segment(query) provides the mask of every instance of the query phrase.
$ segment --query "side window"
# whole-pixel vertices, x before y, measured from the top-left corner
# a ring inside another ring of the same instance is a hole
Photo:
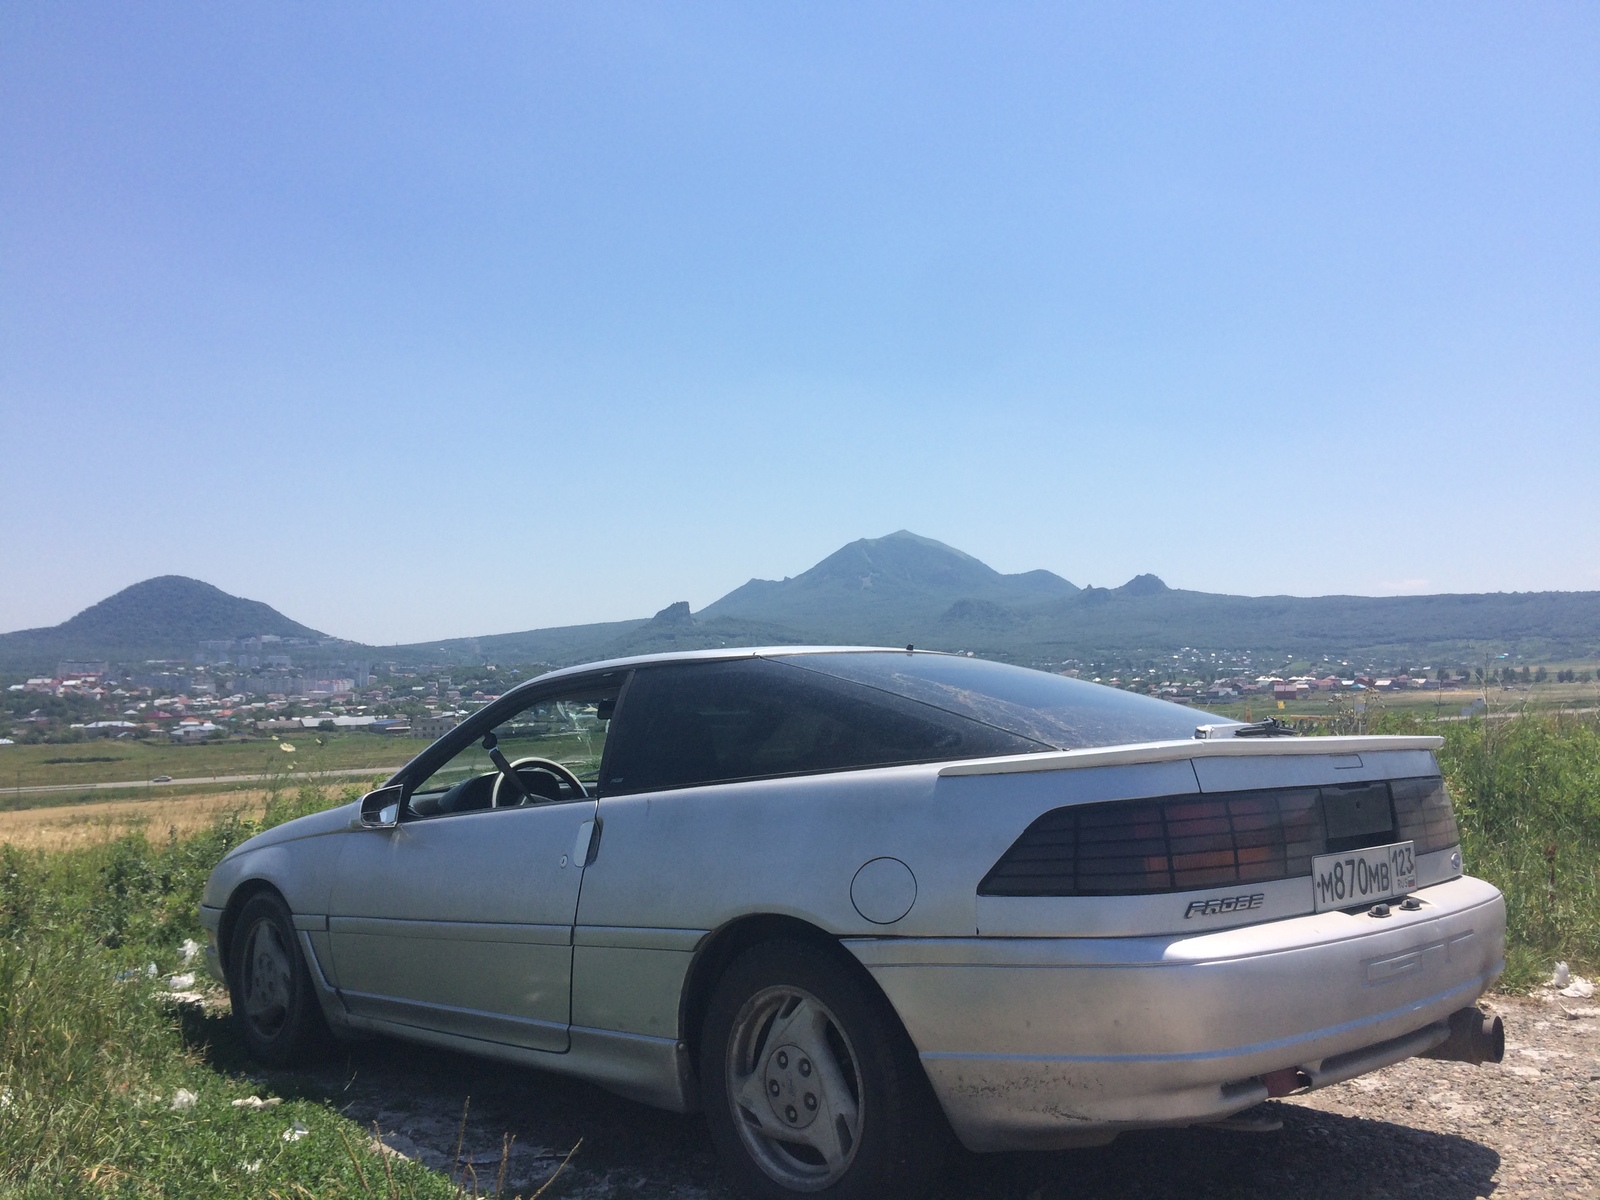
[[[623,702],[618,733],[607,765],[606,794],[628,793],[747,779],[1037,751],[1036,742],[901,697],[768,660],[744,659],[637,669]]]
[[[554,696],[547,695],[500,722],[494,729],[495,748],[515,774],[515,783],[494,763],[494,752],[484,747],[481,735],[435,770],[411,792],[408,808],[411,816],[430,817],[483,809],[576,799],[581,796],[569,777],[575,777],[591,794],[596,783],[618,691],[615,681],[584,688]],[[545,763],[554,763],[560,769],[553,770]]]

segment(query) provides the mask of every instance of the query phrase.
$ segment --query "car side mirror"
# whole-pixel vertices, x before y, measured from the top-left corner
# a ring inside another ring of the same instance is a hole
[[[396,784],[377,789],[366,794],[360,801],[360,826],[371,829],[387,829],[397,826],[401,802],[404,797],[403,785]]]

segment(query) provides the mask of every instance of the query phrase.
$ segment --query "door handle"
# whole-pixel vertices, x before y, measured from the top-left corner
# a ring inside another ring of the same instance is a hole
[[[591,864],[597,851],[600,827],[598,819],[583,821],[578,828],[571,857],[572,864],[582,869]]]

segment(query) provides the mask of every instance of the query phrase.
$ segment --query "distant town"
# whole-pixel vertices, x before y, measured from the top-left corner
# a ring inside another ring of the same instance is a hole
[[[52,676],[34,676],[5,686],[3,717],[11,726],[0,744],[82,741],[99,738],[157,740],[178,743],[247,739],[303,729],[325,728],[431,740],[454,726],[464,715],[498,698],[507,688],[549,668],[544,665],[503,669],[496,665],[432,669],[362,661],[324,662],[313,668],[297,666],[294,651],[301,640],[265,635],[232,641],[201,643],[192,661],[156,660],[130,668],[103,661],[63,661]]]
[[[416,665],[364,659],[297,665],[295,651],[316,653],[317,642],[262,634],[242,639],[201,641],[190,660],[151,660],[131,667],[104,661],[62,661],[52,676],[36,675],[6,685],[0,701],[0,745],[78,742],[104,738],[183,743],[248,740],[308,729],[363,732],[378,736],[433,740],[511,687],[551,668],[549,664]],[[1284,702],[1378,693],[1526,688],[1549,681],[1589,683],[1595,673],[1501,662],[1477,667],[1418,666],[1384,672],[1344,663],[1294,664],[1263,673],[1252,665],[1250,652],[1222,655],[1185,649],[1166,663],[1035,663],[1043,669],[1189,705],[1223,705],[1253,698]]]

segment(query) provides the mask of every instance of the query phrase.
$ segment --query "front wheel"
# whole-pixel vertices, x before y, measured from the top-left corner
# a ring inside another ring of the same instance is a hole
[[[796,941],[759,944],[736,959],[717,986],[702,1032],[700,1075],[711,1132],[725,1166],[746,1194],[776,1200],[804,1195],[844,1200],[915,1196],[925,1189],[939,1158],[943,1121],[911,1044],[884,1000],[839,956]]]
[[[277,1068],[307,1061],[328,1047],[331,1037],[296,940],[290,910],[275,894],[262,892],[248,899],[238,915],[230,941],[227,975],[233,1014],[251,1056]]]

